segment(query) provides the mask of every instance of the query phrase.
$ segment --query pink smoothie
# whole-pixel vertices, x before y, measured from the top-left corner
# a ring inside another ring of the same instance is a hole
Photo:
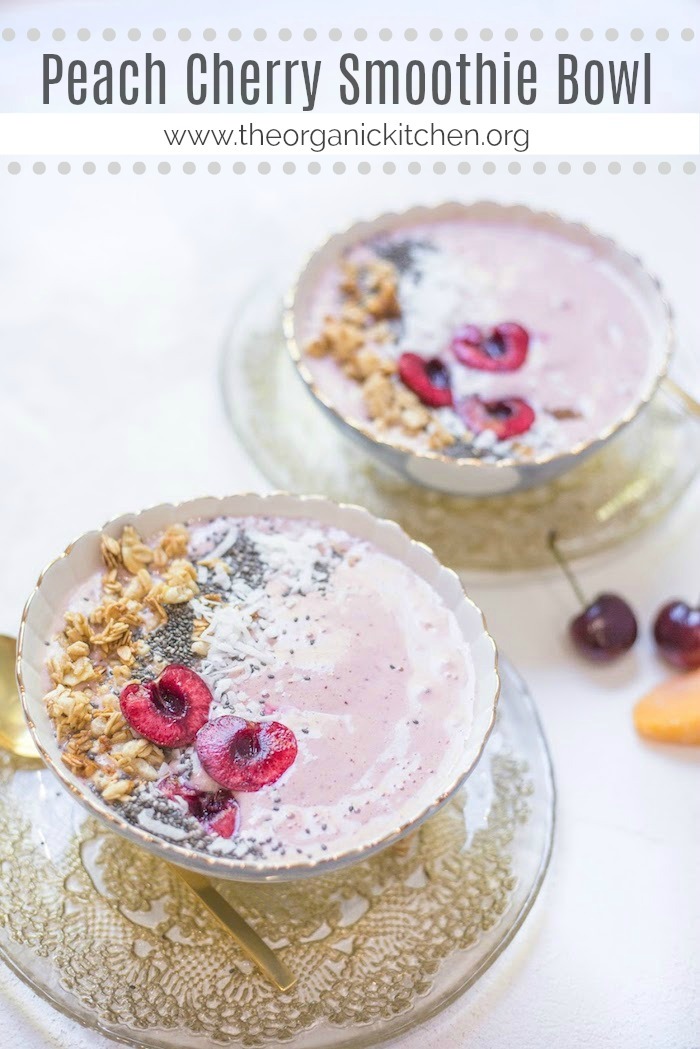
[[[245,596],[258,607],[265,626],[255,644],[264,652],[265,663],[256,669],[254,659],[234,663],[214,644],[200,671],[218,696],[211,716],[230,711],[254,719],[274,718],[292,728],[300,746],[296,762],[279,782],[265,791],[239,795],[243,834],[264,842],[269,836],[282,842],[290,858],[321,856],[330,848],[351,847],[362,827],[362,837],[381,837],[395,822],[397,809],[407,800],[422,796],[429,805],[437,783],[459,762],[463,740],[469,731],[474,693],[473,665],[455,619],[433,590],[405,565],[366,542],[312,523],[276,520],[246,522],[247,535],[276,570],[264,587]],[[328,555],[333,550],[329,581],[320,588],[314,584],[312,564]],[[193,550],[206,549],[211,525],[193,529]],[[219,613],[222,634],[226,635],[226,611]],[[205,773],[197,781],[207,786]]]
[[[538,453],[563,451],[594,438],[616,422],[651,378],[653,334],[648,312],[638,290],[596,247],[578,244],[555,233],[511,224],[450,220],[405,227],[390,236],[359,244],[348,251],[347,260],[362,264],[377,256],[394,261],[398,272],[401,317],[392,324],[394,339],[373,348],[397,360],[404,351],[442,360],[449,370],[456,402],[475,393],[485,399],[524,398],[535,411],[535,424],[517,440]],[[475,325],[485,330],[506,322],[519,324],[529,332],[529,351],[524,364],[512,372],[486,372],[457,362],[450,346],[453,335],[462,325]],[[366,425],[369,420],[359,384],[346,376],[330,357],[304,359],[320,389],[341,413]],[[342,302],[339,267],[328,266],[312,291],[306,316],[300,318],[302,345],[317,336],[327,315],[338,315]],[[443,425],[459,440],[466,427],[452,408],[434,409]],[[512,441],[501,441],[495,452],[513,455]],[[476,446],[489,447],[493,439],[481,436]],[[420,448],[420,434],[413,441]]]
[[[344,531],[307,520],[249,517],[190,522],[187,558],[196,569],[197,592],[187,603],[171,607],[166,625],[155,628],[147,618],[142,636],[150,651],[132,670],[138,680],[157,678],[166,664],[186,662],[207,684],[213,696],[209,721],[229,714],[253,722],[277,721],[292,730],[298,746],[297,757],[280,779],[256,791],[233,791],[240,811],[240,827],[232,837],[204,834],[181,797],[165,797],[162,784],[177,781],[207,797],[221,789],[203,768],[195,744],[164,750],[164,764],[117,805],[130,822],[177,844],[250,861],[310,861],[381,838],[401,825],[403,812],[421,813],[458,777],[473,715],[475,684],[473,659],[454,616],[434,590],[404,563]],[[102,571],[77,590],[67,611],[88,616],[101,598]],[[121,690],[108,666],[93,696],[97,710]],[[192,622],[200,623],[197,651],[190,649]],[[119,746],[95,762],[113,760]]]

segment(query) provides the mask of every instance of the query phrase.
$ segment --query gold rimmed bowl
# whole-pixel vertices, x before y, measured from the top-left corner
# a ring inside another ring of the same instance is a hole
[[[203,498],[175,505],[165,504],[112,520],[100,531],[90,531],[68,546],[42,573],[24,609],[17,645],[17,680],[30,734],[44,761],[70,793],[102,823],[164,859],[212,877],[245,881],[270,881],[298,878],[326,872],[364,859],[408,834],[441,808],[458,791],[478,761],[494,721],[499,690],[496,647],[487,630],[482,613],[466,595],[457,574],[442,566],[430,549],[412,539],[394,522],[379,519],[360,507],[336,504],[324,499],[279,493],[270,495],[243,494],[220,498]],[[64,611],[75,590],[102,567],[100,544],[101,533],[119,537],[124,526],[131,523],[145,538],[174,524],[223,516],[260,516],[311,519],[373,543],[381,551],[401,561],[428,584],[454,614],[465,646],[469,648],[474,666],[474,691],[471,724],[455,762],[419,787],[414,796],[402,798],[379,836],[358,825],[351,842],[335,847],[329,841],[327,854],[319,861],[283,862],[274,858],[239,859],[214,855],[168,841],[129,822],[120,812],[119,805],[106,802],[84,780],[66,767],[43,697],[50,687],[46,667],[47,644],[61,627]]]
[[[535,211],[523,205],[508,206],[486,201],[466,205],[452,202],[435,207],[416,207],[401,213],[386,213],[371,221],[357,223],[343,232],[331,237],[309,257],[285,302],[284,331],[287,347],[298,373],[318,405],[342,431],[383,466],[420,485],[453,495],[486,496],[515,492],[543,484],[568,471],[609,442],[648,405],[668,371],[675,338],[671,312],[660,285],[640,261],[613,242],[581,224],[569,222],[552,213]],[[309,366],[305,348],[318,333],[314,305],[318,282],[337,272],[344,256],[356,246],[405,231],[407,235],[417,226],[446,221],[485,223],[551,233],[569,242],[590,249],[594,257],[609,264],[620,279],[636,294],[650,331],[646,373],[632,400],[623,400],[616,415],[604,429],[587,439],[562,450],[519,457],[515,454],[495,459],[473,455],[453,455],[409,445],[377,432],[368,419],[343,412]]]

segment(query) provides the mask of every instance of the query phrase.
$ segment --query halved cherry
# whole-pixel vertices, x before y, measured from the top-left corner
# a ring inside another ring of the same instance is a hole
[[[196,818],[207,831],[229,839],[237,831],[240,820],[240,810],[235,797],[228,790],[220,790],[212,793],[198,790],[190,784],[172,775],[166,777],[158,783],[158,787],[167,798],[181,797],[186,803],[190,814]]]
[[[439,358],[425,359],[418,354],[407,352],[401,355],[398,362],[398,371],[402,382],[418,396],[421,402],[431,407],[441,407],[452,406],[453,400],[449,370]]]
[[[278,722],[255,722],[231,715],[224,715],[208,722],[199,732],[196,741],[197,753],[203,767],[210,777],[229,790],[249,792],[256,791],[277,781],[293,763],[297,754],[297,741],[291,729]]]
[[[529,344],[529,333],[521,325],[511,322],[505,322],[489,330],[484,330],[474,325],[466,325],[458,329],[452,339],[452,350],[459,361],[469,367],[481,370],[497,372],[510,372],[519,369],[526,360]]]
[[[487,401],[475,394],[462,400],[458,406],[458,412],[468,429],[477,434],[490,429],[499,440],[505,440],[522,434],[529,430],[535,421],[535,412],[525,399],[517,397],[513,397]]]
[[[178,747],[192,742],[199,730],[206,722],[213,697],[205,681],[188,667],[178,664],[170,664],[157,680],[130,683],[121,692],[120,705],[123,716],[133,729],[150,741],[160,746]]]

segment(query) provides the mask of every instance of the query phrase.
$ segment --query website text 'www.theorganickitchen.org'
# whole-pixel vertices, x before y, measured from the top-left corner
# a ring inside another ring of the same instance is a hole
[[[431,150],[467,152],[473,150],[504,149],[515,152],[528,152],[530,135],[528,128],[494,127],[483,129],[439,126],[433,122],[419,123],[377,121],[373,123],[363,121],[357,126],[341,128],[310,126],[261,127],[252,120],[227,128],[163,128],[164,140],[168,147],[181,147],[185,150],[203,148],[209,151],[219,148],[228,151],[255,149],[322,153],[328,151],[379,150],[385,153],[406,150]]]

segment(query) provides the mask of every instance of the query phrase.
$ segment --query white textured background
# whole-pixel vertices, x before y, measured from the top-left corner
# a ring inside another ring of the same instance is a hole
[[[0,631],[15,632],[23,601],[41,566],[74,535],[121,511],[168,499],[264,486],[227,428],[214,375],[223,331],[251,280],[271,265],[291,265],[331,227],[378,210],[419,201],[490,196],[558,209],[620,239],[660,274],[674,303],[687,360],[698,359],[698,181],[687,175],[483,175],[468,176],[248,175],[91,176],[0,176],[0,464],[4,495],[0,542],[4,555],[0,598]],[[630,710],[635,699],[664,674],[648,643],[648,623],[657,605],[676,592],[693,599],[698,589],[700,492],[694,491],[679,512],[642,538],[580,569],[584,586],[622,591],[639,611],[643,637],[634,653],[611,669],[590,668],[570,653],[561,631],[574,606],[565,582],[553,573],[469,580],[500,644],[524,673],[537,699],[554,756],[559,792],[558,833],[552,865],[540,899],[514,943],[478,985],[437,1019],[400,1042],[407,1049],[539,1049],[546,1045],[572,1049],[696,1049],[700,1044],[699,796],[697,752],[642,745],[631,730]],[[0,966],[2,1045],[32,1049],[103,1049],[109,1044],[57,1015]],[[193,5],[155,2],[137,5],[0,3],[0,24],[32,25],[145,26],[193,26]],[[309,3],[293,17],[279,2],[253,13],[209,1],[198,25],[314,26],[314,11],[328,24],[350,26],[347,11]],[[681,1],[667,5],[617,3],[603,16],[619,28],[692,25],[697,4]],[[607,26],[581,2],[547,18],[532,5],[498,4],[498,25]],[[488,25],[483,9],[468,20],[463,4],[431,4],[431,25]],[[352,25],[396,25],[387,5],[355,4]],[[697,108],[697,85],[684,74],[672,83],[678,107]],[[426,26],[422,4],[403,4],[401,25]],[[690,45],[670,42],[680,69],[686,71]],[[3,99],[22,78],[4,77]]]

